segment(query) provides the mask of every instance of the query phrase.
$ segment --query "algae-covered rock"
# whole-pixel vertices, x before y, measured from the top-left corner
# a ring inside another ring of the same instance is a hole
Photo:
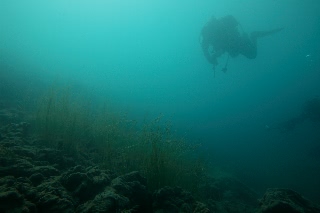
[[[320,208],[303,197],[298,193],[290,189],[282,189],[274,188],[272,189],[268,189],[264,196],[263,197],[260,201],[260,208],[258,212],[259,213],[318,213],[320,212]]]
[[[156,191],[153,195],[153,212],[160,213],[180,213],[185,212],[206,213],[210,212],[209,208],[204,204],[195,200],[191,193],[186,191],[179,187],[165,187]]]
[[[105,187],[103,191],[95,196],[93,200],[89,200],[85,203],[80,205],[76,210],[76,212],[83,213],[106,212],[151,212],[151,200],[145,185],[147,181],[137,172],[132,172],[125,175],[116,178],[112,180],[110,186]]]

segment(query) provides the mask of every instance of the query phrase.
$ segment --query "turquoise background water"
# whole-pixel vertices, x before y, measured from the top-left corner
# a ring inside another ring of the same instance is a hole
[[[320,64],[320,5],[319,1],[284,0],[280,1],[254,0],[170,1],[94,0],[88,1],[68,0],[44,1],[0,0],[0,55],[1,91],[3,98],[19,94],[11,87],[38,91],[39,85],[50,85],[54,82],[61,81],[87,88],[94,98],[107,99],[119,110],[125,112],[133,119],[141,120],[146,117],[156,117],[160,114],[171,121],[178,133],[191,140],[201,141],[203,150],[213,164],[233,173],[241,180],[258,191],[263,191],[268,187],[285,187],[292,188],[315,200],[320,201],[320,141],[319,124],[306,121],[291,132],[283,134],[271,129],[279,123],[300,114],[304,102],[319,96]],[[252,61],[241,56],[229,60],[227,73],[220,72],[228,58],[222,55],[215,73],[204,57],[199,42],[200,31],[213,14],[217,18],[232,14],[241,23],[242,29],[246,32],[284,27],[280,33],[258,40],[258,57]]]

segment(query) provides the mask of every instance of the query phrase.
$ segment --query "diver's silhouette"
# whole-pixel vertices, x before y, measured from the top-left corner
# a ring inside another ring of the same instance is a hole
[[[218,58],[225,53],[232,57],[237,57],[238,55],[242,55],[250,59],[256,58],[257,54],[257,39],[276,33],[282,30],[284,28],[278,28],[273,30],[267,31],[254,31],[249,35],[242,31],[241,33],[238,29],[240,25],[233,16],[229,15],[218,19],[212,17],[210,21],[204,26],[201,32],[201,46],[204,54],[209,63],[211,63],[214,67],[218,65],[217,58]],[[227,65],[229,57],[224,68],[223,67],[223,71],[227,71]]]
[[[283,133],[294,131],[296,127],[300,125],[304,122],[308,120],[314,123],[319,124],[320,122],[320,98],[317,97],[310,100],[306,101],[302,109],[302,112],[296,116],[289,119],[284,122],[280,123],[278,126],[271,128],[274,129],[278,129]]]

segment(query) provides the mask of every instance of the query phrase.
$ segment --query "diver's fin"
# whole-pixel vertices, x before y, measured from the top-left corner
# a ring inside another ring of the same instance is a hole
[[[251,33],[251,37],[254,39],[260,38],[263,37],[274,34],[283,30],[285,28],[281,27],[283,28],[278,28],[273,30],[267,31],[255,31]]]

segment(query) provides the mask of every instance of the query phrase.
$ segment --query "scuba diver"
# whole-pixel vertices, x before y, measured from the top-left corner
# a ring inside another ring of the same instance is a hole
[[[289,119],[285,121],[280,123],[278,126],[271,128],[268,125],[267,129],[279,129],[281,133],[285,133],[293,131],[296,127],[300,125],[307,120],[312,122],[316,124],[320,124],[320,98],[318,97],[317,97],[310,100],[306,101],[304,105],[301,113],[296,116]]]
[[[201,45],[204,55],[208,61],[208,62],[212,64],[214,69],[218,64],[217,59],[225,53],[228,53],[228,58],[223,70],[225,72],[227,71],[227,67],[229,56],[233,57],[237,57],[238,55],[242,55],[250,59],[256,58],[257,54],[257,39],[265,36],[273,34],[282,30],[284,28],[279,28],[269,31],[257,31],[253,32],[249,35],[241,30],[241,33],[238,28],[241,26],[233,16],[228,15],[217,20],[214,16],[202,29],[201,34]]]

